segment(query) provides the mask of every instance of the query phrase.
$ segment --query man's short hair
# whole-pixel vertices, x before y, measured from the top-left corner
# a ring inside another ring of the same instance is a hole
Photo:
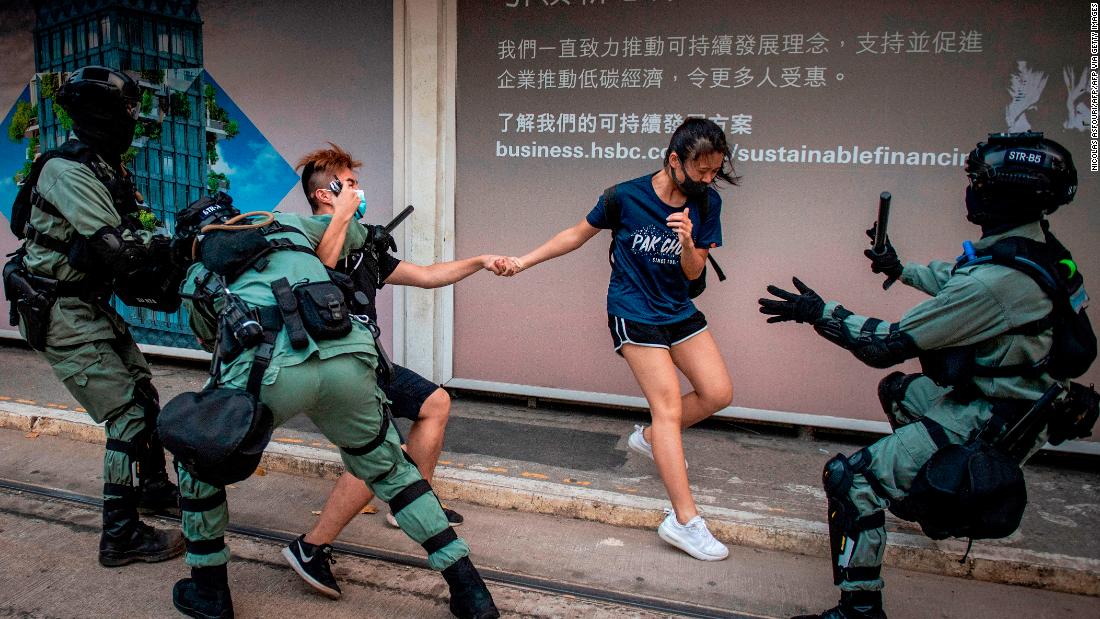
[[[346,169],[356,170],[362,166],[362,162],[354,159],[349,153],[333,143],[329,142],[329,148],[316,150],[305,155],[297,163],[294,169],[301,174],[301,185],[312,209],[315,213],[318,207],[315,197],[316,190],[327,186],[330,180],[341,170]]]

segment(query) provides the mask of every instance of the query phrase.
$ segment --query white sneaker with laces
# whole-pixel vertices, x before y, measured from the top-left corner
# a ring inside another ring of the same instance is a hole
[[[682,550],[696,559],[707,561],[715,561],[727,558],[729,553],[728,548],[712,535],[702,517],[697,515],[686,524],[681,525],[677,520],[675,514],[672,510],[666,509],[667,516],[658,529],[658,535],[666,542]]]
[[[630,449],[647,457],[652,460],[655,460],[653,455],[652,446],[645,438],[643,432],[645,426],[639,425],[635,425],[635,430],[628,438],[627,444]],[[685,469],[688,465],[685,457]]]

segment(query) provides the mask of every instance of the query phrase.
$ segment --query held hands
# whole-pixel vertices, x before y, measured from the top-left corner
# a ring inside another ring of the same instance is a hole
[[[767,286],[767,292],[782,300],[762,298],[758,300],[760,313],[772,316],[767,319],[767,323],[775,323],[793,320],[799,323],[812,323],[823,316],[825,304],[821,297],[795,276],[792,280],[799,294],[792,293],[773,285]]]
[[[693,225],[689,217],[690,208],[685,208],[682,212],[671,213],[666,219],[667,226],[677,233],[679,242],[683,248],[690,248],[694,247],[692,236]]]
[[[893,247],[887,235],[885,249],[881,254],[877,253],[871,248],[864,251],[865,256],[871,261],[871,268],[874,273],[882,273],[888,277],[883,283],[883,290],[888,289],[890,285],[902,275],[903,266],[894,247]],[[877,227],[877,223],[865,232],[870,239],[874,240]]]
[[[518,257],[491,256],[492,260],[492,264],[484,267],[499,276],[510,277],[515,275],[527,268]]]

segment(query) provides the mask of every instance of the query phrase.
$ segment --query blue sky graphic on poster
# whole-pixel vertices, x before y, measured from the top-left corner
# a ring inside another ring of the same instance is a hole
[[[254,210],[273,210],[299,179],[292,168],[226,93],[209,73],[204,71],[204,81],[214,87],[216,101],[240,127],[236,138],[217,142],[219,161],[210,167],[210,171],[225,174],[230,182],[229,193],[233,196],[235,205],[243,211]],[[10,220],[10,213],[18,188],[14,181],[14,175],[23,165],[26,159],[27,140],[13,142],[7,135],[18,101],[30,101],[29,88],[24,88],[19,98],[11,104],[0,128],[0,211],[6,220]]]
[[[225,109],[231,119],[237,120],[239,124],[239,133],[234,139],[218,141],[219,161],[211,167],[211,171],[226,174],[230,181],[229,194],[234,198],[234,205],[244,212],[254,210],[273,210],[293,186],[299,182],[299,178],[292,168],[226,93],[209,73],[204,71],[204,81],[214,86],[216,102]]]
[[[10,217],[11,208],[18,191],[14,178],[15,173],[20,170],[26,160],[27,141],[14,142],[8,138],[8,130],[19,101],[30,102],[29,87],[25,87],[20,96],[11,105],[0,127],[0,210],[3,214],[5,220],[5,228]]]

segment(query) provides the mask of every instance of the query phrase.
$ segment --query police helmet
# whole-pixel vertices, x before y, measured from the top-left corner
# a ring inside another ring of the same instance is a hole
[[[967,158],[966,173],[970,182],[967,200],[970,220],[978,224],[1033,221],[1045,214],[1053,213],[1058,207],[1073,200],[1077,187],[1077,174],[1070,152],[1058,143],[1044,137],[1043,132],[991,133],[987,142],[980,142]]]
[[[104,151],[106,155],[121,155],[130,145],[140,109],[140,91],[135,81],[125,73],[101,66],[85,66],[74,71],[57,92],[56,100],[73,120],[73,129],[81,140]]]
[[[202,229],[208,225],[225,222],[240,213],[234,206],[232,197],[221,191],[212,196],[206,196],[193,202],[176,214],[176,226],[175,237],[182,239],[192,239],[199,235]]]

